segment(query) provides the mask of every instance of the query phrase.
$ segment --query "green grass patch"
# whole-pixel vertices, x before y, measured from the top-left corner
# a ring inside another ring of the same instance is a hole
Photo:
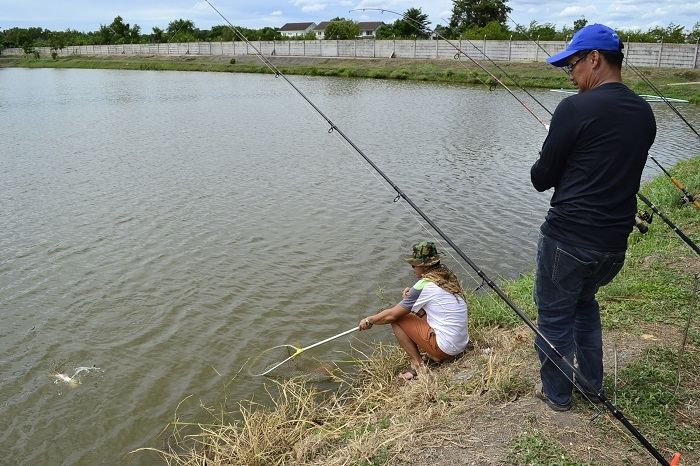
[[[630,364],[617,376],[621,382],[617,390],[617,406],[631,419],[636,419],[638,424],[644,426],[644,431],[653,432],[653,438],[675,450],[684,451],[691,451],[698,447],[700,436],[700,419],[681,415],[681,411],[689,403],[694,403],[700,395],[700,389],[692,383],[682,383],[676,391],[678,359],[678,350],[666,347],[655,347],[647,350],[641,359]],[[681,381],[696,381],[700,375],[700,358],[696,349],[692,348],[685,352],[681,364]],[[608,392],[612,394],[611,379],[606,381]]]
[[[589,466],[596,463],[584,463],[576,461],[570,457],[562,446],[548,439],[546,435],[535,429],[521,434],[511,442],[508,457],[508,464],[512,464],[534,466]]]

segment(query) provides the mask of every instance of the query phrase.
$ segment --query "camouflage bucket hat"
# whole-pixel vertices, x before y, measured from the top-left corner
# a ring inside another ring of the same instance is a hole
[[[413,253],[411,256],[403,257],[404,260],[413,266],[427,266],[434,265],[440,262],[440,254],[437,249],[435,243],[428,241],[421,241],[413,246]]]

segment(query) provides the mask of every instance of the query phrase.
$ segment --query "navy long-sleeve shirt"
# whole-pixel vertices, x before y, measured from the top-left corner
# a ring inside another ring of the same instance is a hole
[[[656,133],[655,119],[649,104],[621,83],[609,83],[563,99],[553,115],[549,133],[543,145],[540,157],[531,169],[532,184],[539,192],[554,187],[550,209],[541,228],[543,234],[573,245],[605,252],[626,250],[628,236],[633,227],[636,208],[636,193],[639,188],[641,174]]]

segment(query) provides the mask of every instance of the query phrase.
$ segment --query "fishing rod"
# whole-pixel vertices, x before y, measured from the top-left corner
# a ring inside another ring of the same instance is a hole
[[[685,203],[691,203],[698,209],[700,209],[700,200],[696,199],[687,189],[685,185],[679,180],[672,176],[653,156],[649,155],[653,162],[669,177],[671,181],[683,194],[682,201]]]
[[[645,203],[650,206],[679,237],[696,252],[700,254],[698,246],[678,227],[674,224],[655,206],[645,197],[641,193],[637,193],[638,197]],[[689,193],[683,184],[670,175],[670,174],[653,156],[649,156],[663,171],[671,180],[675,186],[683,192],[684,198],[699,208],[700,201],[696,201],[693,195]],[[648,229],[644,222],[650,223],[652,218],[651,215],[641,212],[635,216],[635,225],[641,233],[645,233]],[[539,42],[535,41],[526,33],[524,28],[516,22],[508,15],[505,15],[516,25],[516,29],[534,43],[546,54],[551,57],[551,54],[540,45]],[[694,131],[696,130],[677,111],[676,112],[690,127]],[[664,97],[664,101],[675,110],[675,108]],[[639,71],[634,69],[643,80],[646,80]],[[629,64],[626,56],[625,61]]]
[[[646,204],[675,232],[694,252],[700,256],[700,249],[695,242],[694,242],[679,228],[665,215],[647,198],[642,194],[638,191],[637,196]]]
[[[695,134],[697,136],[700,138],[700,134],[693,126],[680,112],[661,92],[636,66],[629,62],[629,58],[625,55],[625,62],[629,68],[631,68],[643,82],[649,86],[676,114]]]
[[[633,70],[642,81],[646,84],[664,101],[699,138],[700,134],[693,126],[661,92],[636,66],[629,62],[629,58],[625,54],[625,62],[629,68]],[[526,31],[524,27],[517,23],[513,18],[506,14],[508,19],[515,24],[517,32],[518,32],[526,36],[529,40],[537,45],[537,47],[551,57],[551,54],[545,49],[542,46],[539,42],[534,40]]]
[[[550,125],[544,121],[521,99],[514,94],[512,90],[497,77],[464,51],[457,45],[445,37],[435,30],[430,30],[430,32],[445,41],[457,51],[454,58],[458,58],[461,54],[468,59],[479,68],[486,73],[499,84],[513,97],[548,131]],[[523,87],[511,76],[491,59],[480,49],[468,39],[465,39],[478,51],[493,64],[518,87],[544,109],[551,116],[552,112],[545,107],[542,103]],[[377,8],[358,8],[349,10],[349,12],[362,11],[378,11],[382,13],[386,12],[396,15],[417,25],[421,25],[417,21],[401,13],[392,10]]]
[[[492,59],[480,48],[469,39],[463,38],[467,42],[495,67],[508,78],[514,84],[536,102],[544,110],[552,116],[552,112],[541,102],[525,88],[512,76],[508,73],[497,63]],[[403,13],[381,8],[359,8],[350,10],[348,12],[361,11],[378,11],[382,13],[390,13],[399,16],[404,20],[412,23],[419,28],[422,27],[421,23]],[[475,63],[474,59],[461,49],[461,42],[459,47],[436,30],[430,30],[431,34],[445,41],[456,50],[455,59],[462,55],[468,58]],[[493,75],[489,73],[492,77]]]
[[[574,374],[576,380],[568,379],[582,392],[596,393],[596,396],[619,422],[637,439],[652,456],[665,466],[672,466],[661,454],[636,428],[607,397],[602,389],[597,391],[579,369],[560,352],[542,333],[520,308],[460,249],[409,197],[338,127],[295,85],[251,43],[247,39],[232,23],[211,4],[209,0],[204,1],[226,22],[236,35],[240,37],[253,49],[260,60],[274,72],[276,77],[282,77],[329,125],[329,133],[335,132],[363,158],[397,193],[396,200],[402,199],[414,209],[452,248],[502,300],[506,303],[537,336],[543,342],[549,347],[549,352],[542,351],[546,354],[552,354],[559,358]],[[674,465],[680,458],[680,454],[676,453],[673,460]]]

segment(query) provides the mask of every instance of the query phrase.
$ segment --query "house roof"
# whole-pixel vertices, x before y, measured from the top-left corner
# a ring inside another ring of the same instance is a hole
[[[371,30],[373,31],[377,29],[381,26],[386,24],[385,23],[380,21],[378,22],[359,22],[360,29],[363,30]]]
[[[301,23],[287,23],[280,28],[279,31],[283,32],[284,31],[304,31],[307,29],[311,26],[315,24],[314,22],[303,22]]]
[[[314,31],[324,31],[330,23],[330,21],[321,21],[314,29]]]

